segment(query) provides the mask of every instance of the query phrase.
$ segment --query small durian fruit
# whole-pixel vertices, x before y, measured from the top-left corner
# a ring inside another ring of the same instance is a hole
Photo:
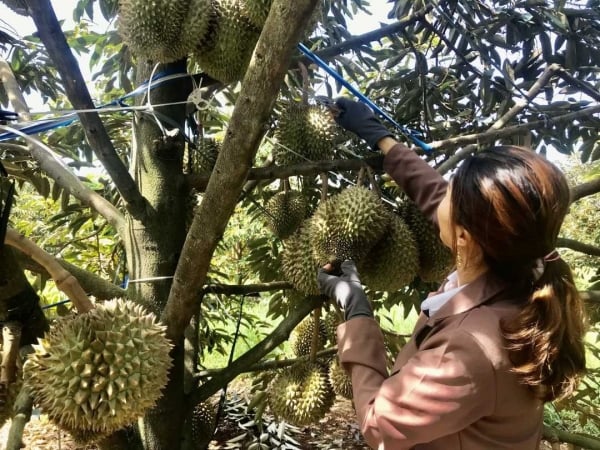
[[[336,312],[332,312],[330,311],[323,320],[324,322],[327,338],[327,340],[330,344],[335,345],[337,344],[337,327],[340,325],[341,321]]]
[[[334,358],[331,362],[329,366],[329,379],[333,389],[334,393],[343,397],[347,399],[353,399],[352,384],[351,379],[347,372],[343,368],[340,364],[338,358]]]
[[[294,330],[291,335],[290,344],[294,354],[298,357],[311,354],[310,353],[312,345],[315,326],[315,320],[312,316],[304,319]],[[319,329],[319,338],[317,350],[321,350],[324,346],[325,342],[327,338],[327,334],[324,321],[319,319],[318,323]]]
[[[419,255],[417,245],[412,232],[401,217],[391,213],[390,225],[383,238],[377,243],[360,263],[358,268],[361,276],[361,282],[373,290],[384,291],[396,291],[410,283],[415,277],[419,268]]]
[[[210,138],[205,138],[200,141],[196,154],[197,166],[197,172],[201,173],[210,174],[215,166],[221,148],[221,144],[214,139]]]
[[[333,404],[335,396],[331,386],[326,368],[317,363],[303,362],[285,369],[276,376],[271,383],[268,390],[268,402],[272,412],[277,417],[297,426],[307,425],[316,422],[325,416]]]
[[[244,2],[240,0],[215,0],[216,24],[214,28],[214,35],[209,46],[204,45],[199,47],[194,53],[197,62],[201,69],[211,77],[225,84],[241,80],[244,76],[247,69],[261,31],[252,25],[246,14]]]
[[[311,295],[319,295],[320,291],[317,284],[317,275],[319,267],[316,262],[311,251],[310,242],[310,237],[305,221],[295,233],[283,241],[283,249],[281,255],[281,267],[284,279],[292,284],[294,288],[304,294]]]
[[[25,383],[34,401],[53,422],[76,434],[108,434],[136,421],[146,410],[154,405],[167,381],[171,361],[169,354],[172,345],[164,335],[165,327],[156,323],[156,317],[132,302],[119,299],[115,299],[99,305],[88,313],[59,319],[34,348],[34,353],[30,354],[24,368]]]
[[[335,260],[340,261],[347,259],[352,259],[358,264],[382,237],[390,222],[391,218],[387,209],[379,197],[367,188],[358,186],[354,186],[346,189],[328,200],[323,206],[319,205],[310,221],[310,231],[313,253],[316,260],[321,264]]]
[[[283,239],[288,237],[296,231],[305,219],[308,207],[304,197],[299,191],[283,191],[274,195],[265,205],[266,216],[269,227],[278,238]]]
[[[156,62],[166,63],[178,60],[188,55],[201,43],[205,41],[215,16],[211,0],[154,0],[150,2],[145,0],[119,0],[119,16],[118,25],[119,33],[133,54],[139,58],[146,59]]]
[[[454,265],[454,259],[450,249],[443,244],[439,236],[439,232],[433,223],[425,217],[414,202],[407,199],[399,206],[399,214],[404,220],[412,232],[418,247],[419,255],[419,266],[418,275],[422,281],[429,282],[440,282],[446,277]]]
[[[276,138],[279,144],[275,150],[275,160],[278,165],[287,165],[296,164],[308,161],[327,160],[332,159],[334,155],[334,144],[337,128],[329,110],[319,105],[308,105],[301,103],[290,103],[281,113],[276,133]]]
[[[194,407],[191,418],[191,428],[192,448],[203,449],[206,447],[212,438],[214,432],[216,417],[216,409],[208,402],[200,402]]]

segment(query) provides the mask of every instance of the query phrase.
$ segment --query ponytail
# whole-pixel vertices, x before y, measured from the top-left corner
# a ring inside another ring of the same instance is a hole
[[[550,401],[566,397],[574,391],[580,378],[585,370],[585,356],[584,341],[585,327],[583,303],[575,286],[570,268],[560,257],[546,262],[543,272],[533,284],[532,293],[517,317],[510,321],[504,321],[501,326],[511,360],[514,365],[513,371],[524,385],[528,385],[538,397],[545,401]]]

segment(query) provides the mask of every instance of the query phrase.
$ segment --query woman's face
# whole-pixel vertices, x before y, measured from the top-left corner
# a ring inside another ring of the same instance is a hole
[[[453,242],[455,234],[454,226],[451,219],[451,184],[449,184],[445,195],[437,210],[437,216],[441,241],[448,247],[452,249],[453,247]]]

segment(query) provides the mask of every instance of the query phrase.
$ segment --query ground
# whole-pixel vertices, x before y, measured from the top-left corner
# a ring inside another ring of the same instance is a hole
[[[358,450],[369,449],[361,438],[355,419],[354,412],[351,402],[347,400],[338,400],[329,414],[316,425],[295,430],[291,435],[301,449],[328,450]],[[68,434],[60,430],[42,417],[35,416],[27,426],[24,436],[25,450],[98,450],[95,445],[77,445]],[[228,417],[223,420],[210,446],[210,450],[242,448],[231,441],[244,432],[233,417]],[[7,438],[10,423],[6,423],[0,430],[0,445],[3,449]],[[551,450],[552,446],[544,442],[539,450]],[[566,445],[560,448],[567,450]]]

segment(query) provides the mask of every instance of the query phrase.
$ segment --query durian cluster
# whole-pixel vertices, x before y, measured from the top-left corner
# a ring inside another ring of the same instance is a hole
[[[303,222],[299,229],[283,242],[282,263],[283,276],[299,291],[308,294],[317,294],[316,275],[318,268],[328,263],[351,259],[355,261],[363,283],[373,290],[384,291],[396,291],[408,285],[417,276],[425,282],[439,282],[451,270],[453,263],[452,253],[441,241],[434,225],[420,212],[415,204],[407,200],[400,205],[398,214],[392,213],[372,191],[364,187],[355,186],[348,188],[319,205],[311,217]]]
[[[156,322],[155,316],[144,311],[142,307],[129,301],[115,299],[99,305],[89,313],[59,319],[34,349],[24,367],[25,382],[36,404],[58,425],[83,439],[96,435],[108,434],[133,422],[155,403],[167,381],[168,372],[171,362],[169,354],[171,346],[164,334],[164,327]]]
[[[278,144],[275,150],[275,162],[279,165],[288,165],[302,163],[307,161],[326,160],[333,158],[335,141],[338,132],[338,128],[329,111],[323,106],[291,102],[287,104],[280,114],[278,126],[276,132],[276,137]]]

